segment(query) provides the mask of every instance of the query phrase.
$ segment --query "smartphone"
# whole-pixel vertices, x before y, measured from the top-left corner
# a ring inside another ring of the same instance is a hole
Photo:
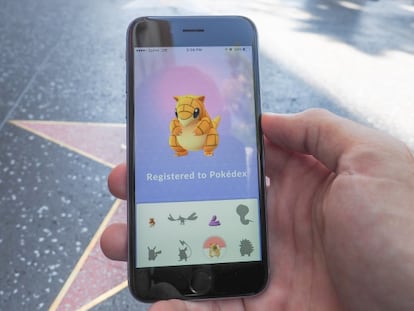
[[[260,124],[260,111],[257,35],[255,27],[249,19],[237,16],[203,16],[197,17],[140,17],[129,25],[127,33],[127,54],[128,210],[129,245],[128,270],[130,290],[135,297],[146,302],[172,298],[195,299],[237,297],[257,294],[265,288],[268,276],[265,210],[265,177],[263,171],[263,146]]]

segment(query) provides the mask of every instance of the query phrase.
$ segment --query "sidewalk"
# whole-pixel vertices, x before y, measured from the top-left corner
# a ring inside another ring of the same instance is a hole
[[[313,107],[321,107],[388,132],[403,140],[414,150],[414,38],[414,3],[408,0],[352,1],[314,0],[303,1],[267,0],[242,2],[234,0],[225,1],[213,0],[190,1],[92,0],[47,0],[31,1],[3,1],[0,13],[0,165],[0,309],[15,310],[121,310],[125,309],[146,310],[149,306],[134,301],[126,288],[126,267],[124,263],[113,263],[105,259],[99,249],[98,239],[101,231],[109,222],[125,220],[125,205],[108,194],[106,187],[106,177],[112,167],[125,159],[125,66],[124,59],[126,27],[133,18],[145,15],[173,15],[238,14],[248,16],[256,23],[259,33],[262,97],[263,110],[284,113],[296,112]]]

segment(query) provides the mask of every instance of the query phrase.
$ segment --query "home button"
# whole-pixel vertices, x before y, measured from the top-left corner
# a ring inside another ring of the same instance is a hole
[[[198,270],[193,273],[192,278],[190,284],[190,288],[193,293],[201,295],[206,293],[210,290],[212,283],[212,278],[211,274],[207,272],[202,270]]]

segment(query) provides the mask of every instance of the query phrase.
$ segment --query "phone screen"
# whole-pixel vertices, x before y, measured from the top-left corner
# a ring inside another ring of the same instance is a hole
[[[258,159],[258,122],[255,99],[252,46],[191,46],[163,47],[134,47],[134,108],[135,215],[136,233],[135,248],[136,268],[262,261],[261,241],[260,190],[260,163]]]

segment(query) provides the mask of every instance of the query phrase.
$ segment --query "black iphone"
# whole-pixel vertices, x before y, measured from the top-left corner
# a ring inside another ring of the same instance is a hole
[[[247,18],[236,16],[200,16],[196,17],[144,17],[133,20],[128,29],[127,38],[128,208],[129,243],[129,283],[132,294],[140,300],[148,302],[168,298],[191,299],[237,297],[258,294],[266,285],[268,274],[265,210],[262,136],[260,128],[260,111],[257,36],[253,23]]]

